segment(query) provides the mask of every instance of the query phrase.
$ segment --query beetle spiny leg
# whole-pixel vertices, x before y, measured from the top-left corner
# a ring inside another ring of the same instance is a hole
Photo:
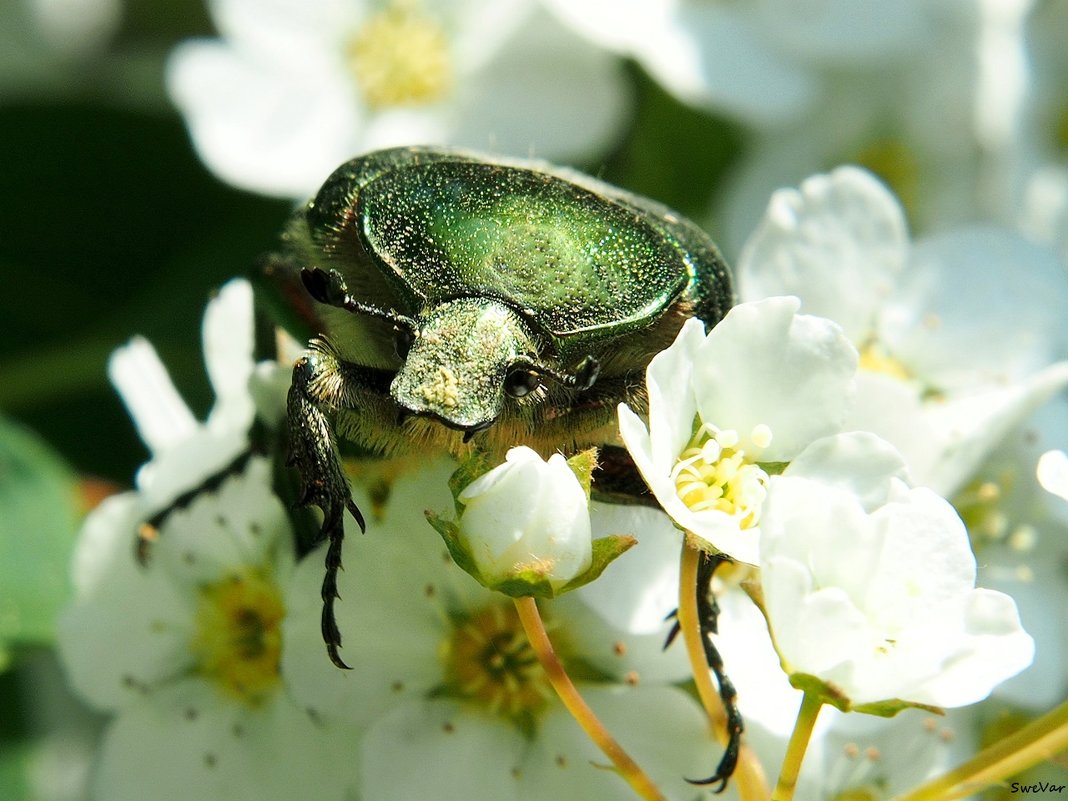
[[[344,537],[344,512],[348,508],[363,531],[366,523],[352,496],[347,480],[342,470],[328,419],[320,405],[328,400],[313,395],[315,387],[332,386],[331,382],[320,380],[325,376],[338,375],[338,365],[329,351],[311,351],[296,361],[287,403],[289,422],[291,456],[303,480],[298,503],[317,506],[322,510],[323,520],[320,530],[321,536],[329,541],[325,562],[326,569],[321,592],[323,603],[321,626],[323,638],[331,661],[339,668],[349,669],[338,653],[341,643],[341,635],[335,618],[334,603],[338,598],[337,575],[341,567],[342,545]]]
[[[701,785],[720,784],[712,791],[718,794],[724,791],[737,766],[744,727],[744,722],[737,704],[737,691],[725,672],[722,658],[711,637],[718,634],[718,618],[720,610],[711,588],[712,579],[719,566],[730,561],[727,556],[703,553],[698,568],[696,585],[698,622],[707,665],[716,677],[720,696],[725,711],[728,740],[724,753],[713,775],[703,780],[686,779],[690,784]],[[665,616],[665,620],[675,620],[665,639],[664,649],[668,648],[681,632],[676,609]]]
[[[321,595],[323,602],[321,622],[322,635],[331,661],[340,669],[352,669],[339,655],[338,650],[341,646],[341,637],[334,611],[334,601],[341,598],[337,588],[337,574],[342,568],[342,545],[344,537],[343,520],[343,506],[324,518],[323,529],[330,539],[325,562],[326,571],[322,586]]]
[[[698,567],[697,584],[697,607],[698,619],[706,661],[716,678],[725,712],[728,741],[725,751],[713,775],[704,780],[688,780],[691,784],[704,785],[720,784],[712,791],[718,794],[724,791],[728,781],[737,766],[744,724],[737,702],[737,691],[725,672],[723,660],[712,639],[713,635],[718,634],[718,620],[720,609],[712,591],[711,584],[715,571],[730,559],[722,554],[712,555],[704,553]]]

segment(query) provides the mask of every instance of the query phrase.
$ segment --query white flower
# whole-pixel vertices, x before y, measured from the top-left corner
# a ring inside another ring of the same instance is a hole
[[[997,444],[1055,392],[1068,383],[1068,362],[1055,362],[1065,346],[1063,320],[1068,311],[1068,285],[1063,268],[1051,254],[1007,232],[989,228],[952,231],[910,244],[901,207],[892,195],[869,174],[853,167],[806,179],[798,190],[780,190],[772,196],[764,219],[745,246],[738,267],[740,293],[745,300],[791,292],[801,298],[804,310],[836,320],[861,353],[857,404],[845,427],[875,431],[903,451],[916,481],[946,495],[954,493]]]
[[[153,458],[137,472],[138,495],[148,513],[163,509],[178,496],[229,465],[248,448],[248,433],[256,412],[248,384],[253,374],[253,305],[251,285],[242,279],[228,282],[208,304],[203,321],[203,342],[206,365],[217,399],[206,421],[197,421],[178,393],[152,345],[139,336],[114,352],[109,362],[109,373]]]
[[[321,550],[301,562],[287,596],[292,604],[285,626],[286,648],[283,669],[302,704],[324,719],[339,717],[368,728],[354,757],[362,762],[360,798],[511,799],[617,799],[628,790],[620,777],[599,767],[606,762],[559,703],[529,646],[510,599],[485,589],[451,563],[439,537],[426,522],[423,508],[447,508],[452,502],[446,483],[454,465],[438,462],[396,479],[382,517],[369,522],[367,536],[346,538],[337,617],[343,640],[343,655],[353,671],[338,671],[327,659],[320,635]],[[561,601],[539,602],[557,652],[566,664],[595,665],[603,678],[578,682],[579,690],[610,730],[671,799],[693,799],[693,790],[681,777],[703,775],[716,748],[700,708],[689,696],[662,682],[679,680],[678,662],[671,661],[664,673],[643,656],[638,668],[632,658],[632,638],[587,615],[578,621],[568,613],[580,605],[571,593]],[[360,506],[370,503],[364,486],[353,489]]]
[[[638,60],[651,75],[683,102],[732,115],[759,126],[781,124],[799,113],[819,96],[827,67],[877,62],[883,68],[888,59],[916,49],[923,38],[927,10],[916,0],[894,3],[865,2],[799,3],[789,0],[744,0],[727,3],[703,3],[696,0],[600,0],[579,2],[549,0],[550,7],[563,19],[593,41]]]
[[[648,367],[649,427],[624,405],[619,408],[620,433],[637,466],[662,507],[678,525],[707,541],[710,546],[739,560],[757,563],[761,509],[767,493],[768,473],[763,464],[791,462],[815,439],[839,431],[851,399],[857,354],[833,322],[796,313],[799,303],[796,298],[772,298],[737,306],[705,337],[701,322],[689,319],[670,348],[655,356]]]
[[[168,91],[185,116],[202,159],[217,175],[238,186],[267,194],[308,197],[339,164],[362,152],[392,145],[445,143],[557,160],[590,158],[612,142],[626,105],[623,77],[615,60],[583,44],[541,10],[534,0],[439,2],[412,0],[280,0],[267,4],[251,0],[213,0],[208,6],[224,39],[188,41],[177,48],[168,66]]]
[[[294,566],[293,535],[281,504],[270,490],[271,469],[269,461],[255,457],[242,474],[227,479],[215,493],[202,493],[186,508],[173,511],[163,524],[147,566],[135,562],[134,544],[142,506],[134,492],[109,498],[89,516],[78,540],[72,570],[76,597],[59,622],[58,647],[72,685],[92,706],[116,714],[103,739],[94,780],[94,797],[115,801],[142,799],[293,799],[314,786],[317,797],[347,799],[354,781],[351,759],[343,753],[352,732],[331,730],[288,699],[280,666],[284,641],[281,627],[289,605],[282,589]]]
[[[465,506],[457,525],[463,541],[484,578],[496,583],[526,571],[544,577],[556,590],[589,568],[592,561],[592,541],[588,499],[578,479],[562,455],[554,454],[547,462],[529,447],[510,448],[504,462],[477,479],[458,494],[458,501]]]
[[[787,672],[814,676],[833,687],[854,706],[894,700],[947,707],[966,705],[985,698],[996,684],[1021,671],[1031,662],[1035,643],[1022,629],[1013,599],[999,592],[975,588],[976,566],[964,525],[949,503],[926,488],[909,488],[901,478],[905,465],[869,434],[851,435],[857,447],[844,454],[830,481],[826,469],[835,459],[814,460],[811,467],[794,464],[791,474],[774,477],[764,513],[761,553],[762,585],[769,625]],[[880,453],[883,463],[874,465],[867,452]]]

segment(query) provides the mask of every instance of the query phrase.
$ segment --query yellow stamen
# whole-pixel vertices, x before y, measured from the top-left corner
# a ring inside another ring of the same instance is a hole
[[[348,42],[347,54],[355,80],[367,105],[375,109],[400,106],[428,105],[441,100],[450,93],[453,83],[453,66],[447,36],[438,22],[424,12],[418,2],[396,0],[387,9],[369,18]]]
[[[493,713],[520,723],[528,723],[544,708],[553,691],[525,635],[518,615],[513,606],[494,605],[479,611],[457,623],[443,649],[446,672],[446,686],[456,695],[477,703]]]
[[[751,528],[759,522],[760,507],[765,496],[768,477],[764,470],[747,459],[746,454],[737,448],[740,438],[734,430],[721,430],[703,424],[679,457],[672,472],[672,478],[679,498],[694,512],[714,510],[736,517],[741,528]],[[759,447],[766,447],[772,440],[771,430],[765,425],[757,425],[750,439]]]
[[[282,641],[281,622],[285,615],[281,594],[273,580],[260,570],[232,574],[221,581],[201,588],[196,618],[196,633],[189,647],[197,657],[198,670],[230,694],[252,706],[259,704],[279,681],[279,667]]]

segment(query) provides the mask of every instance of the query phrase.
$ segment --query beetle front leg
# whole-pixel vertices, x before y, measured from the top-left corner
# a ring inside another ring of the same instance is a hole
[[[326,342],[316,340],[295,364],[287,402],[287,410],[290,444],[289,463],[299,469],[302,485],[300,504],[319,506],[323,514],[321,533],[329,542],[326,558],[326,571],[322,587],[322,634],[331,661],[340,668],[350,669],[338,654],[342,639],[334,616],[334,601],[338,599],[337,574],[341,567],[341,555],[344,536],[344,510],[349,509],[362,530],[366,530],[364,518],[352,498],[350,486],[344,474],[331,424],[331,417],[338,408],[346,404],[351,393],[349,388],[353,380],[352,367],[339,359]]]
[[[741,747],[741,738],[744,731],[744,722],[737,704],[737,695],[734,685],[726,674],[723,660],[712,639],[718,632],[718,622],[720,611],[711,586],[715,571],[722,565],[732,560],[721,554],[714,555],[702,553],[697,574],[697,615],[706,662],[716,678],[726,717],[727,745],[714,774],[704,780],[687,780],[694,784],[703,785],[720,784],[713,792],[720,793],[724,791],[737,766]],[[666,639],[664,647],[668,647],[681,631],[677,618]],[[675,611],[669,617],[677,617]]]

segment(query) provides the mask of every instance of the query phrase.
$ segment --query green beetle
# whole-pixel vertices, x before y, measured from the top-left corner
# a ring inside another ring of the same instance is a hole
[[[269,259],[264,269],[285,289],[315,336],[295,366],[288,404],[291,458],[303,478],[303,500],[324,510],[323,534],[331,542],[324,588],[324,634],[332,660],[342,666],[332,609],[346,506],[365,527],[339,463],[337,438],[383,456],[423,450],[465,456],[477,449],[498,461],[511,446],[526,444],[544,454],[616,443],[615,410],[620,401],[644,409],[644,371],[651,357],[671,343],[685,320],[693,315],[714,326],[733,303],[729,271],[714,244],[698,227],[661,205],[586,176],[535,162],[493,160],[451,149],[412,147],[373,152],[344,164],[329,177],[316,196],[294,215],[283,236],[283,252]]]
[[[303,478],[302,502],[323,509],[322,537],[328,539],[322,628],[330,659],[341,668],[341,638],[333,613],[346,507],[365,529],[339,461],[338,439],[384,457],[414,452],[446,452],[462,458],[477,450],[497,462],[511,446],[526,444],[545,455],[600,445],[604,464],[594,486],[617,497],[645,489],[616,438],[616,406],[621,402],[644,409],[644,372],[651,358],[671,343],[687,317],[696,316],[712,327],[733,304],[730,273],[714,244],[701,229],[664,206],[579,173],[536,162],[493,159],[450,149],[411,146],[371,153],[342,164],[291,221],[283,235],[283,250],[266,261],[264,269],[314,336],[295,366],[288,401],[290,460]],[[711,781],[726,780],[733,767],[741,725],[721,663],[708,637],[705,645],[730,710],[732,744]],[[714,602],[703,592],[702,629],[715,632]]]

